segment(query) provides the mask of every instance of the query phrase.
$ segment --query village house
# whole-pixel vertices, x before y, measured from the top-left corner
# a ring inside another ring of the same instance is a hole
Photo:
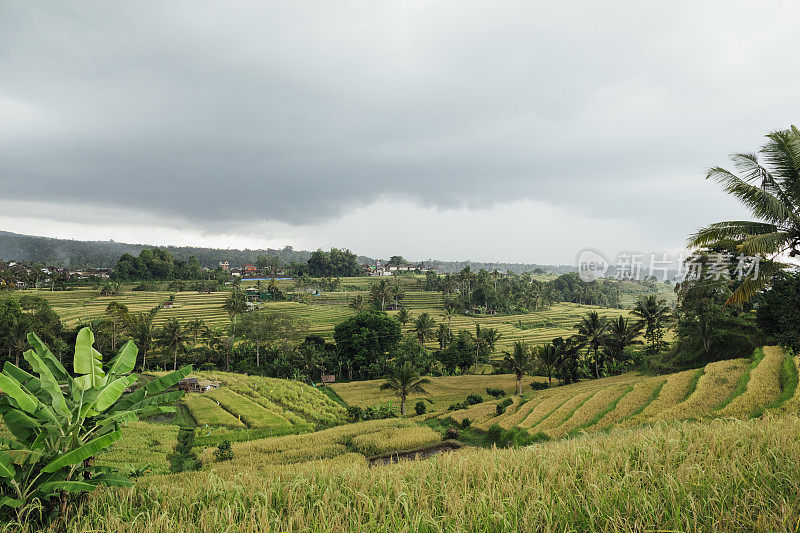
[[[225,272],[229,271],[230,267],[230,266],[228,261],[220,261],[218,264],[219,268],[224,272]]]

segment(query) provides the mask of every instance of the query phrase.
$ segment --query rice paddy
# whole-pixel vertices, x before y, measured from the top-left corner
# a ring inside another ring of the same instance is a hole
[[[766,408],[787,410],[781,406],[798,404],[796,389],[797,380],[796,361],[778,347],[766,347],[763,359],[756,353],[753,360],[735,359],[711,363],[700,369],[693,369],[666,376],[649,376],[633,373],[525,393],[522,398],[513,397],[515,407],[500,415],[493,414],[489,406],[473,406],[457,414],[441,413],[440,418],[450,417],[458,423],[465,418],[473,419],[473,427],[484,430],[495,424],[506,429],[518,426],[532,434],[542,432],[555,439],[582,432],[605,431],[619,425],[630,427],[662,421],[734,416],[744,418],[761,414]]]
[[[796,415],[777,418],[663,424],[557,441],[514,450],[470,449],[426,459],[370,468],[362,455],[346,451],[347,425],[318,433],[319,438],[300,447],[299,439],[311,439],[311,434],[234,445],[235,459],[222,463],[213,463],[199,472],[141,478],[132,489],[99,489],[65,525],[53,525],[67,531],[153,532],[184,531],[527,531],[571,529],[585,531],[794,531],[800,518],[800,422]],[[373,429],[386,428],[381,420]]]

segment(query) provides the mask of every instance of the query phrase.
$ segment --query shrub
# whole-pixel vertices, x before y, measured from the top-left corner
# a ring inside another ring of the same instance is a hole
[[[347,418],[349,422],[356,422],[361,421],[364,417],[364,412],[361,407],[357,406],[349,406],[347,409]]]
[[[505,391],[501,389],[487,388],[486,389],[486,393],[490,396],[491,396],[495,398],[500,398],[505,396]]]
[[[218,446],[216,450],[214,450],[213,455],[217,461],[224,461],[233,459],[234,455],[231,447],[231,443],[227,440],[223,440]]]
[[[465,417],[466,418],[462,419],[461,425],[462,429],[466,429],[471,426],[471,421],[469,418]]]
[[[506,411],[507,407],[513,403],[513,401],[509,398],[505,398],[496,405],[496,413],[498,416],[504,414]]]
[[[530,434],[523,428],[515,427],[505,430],[495,423],[487,430],[485,438],[488,444],[493,444],[499,448],[505,448],[527,446],[539,442],[550,440],[549,436],[543,433]]]
[[[427,404],[423,401],[418,401],[415,405],[415,411],[417,415],[421,415],[426,413],[427,409]]]
[[[532,390],[543,390],[549,388],[549,386],[547,382],[539,382],[535,381],[530,383],[530,386]]]
[[[453,427],[450,427],[445,431],[444,438],[448,440],[453,439],[457,439],[459,435],[459,430]]]
[[[475,405],[483,402],[483,398],[479,395],[473,393],[467,396],[465,404],[469,405]]]

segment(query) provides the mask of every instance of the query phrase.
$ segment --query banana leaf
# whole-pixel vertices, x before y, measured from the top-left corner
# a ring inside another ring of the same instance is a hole
[[[60,455],[55,459],[46,465],[42,470],[44,472],[54,472],[62,467],[77,464],[88,458],[93,456],[113,443],[120,438],[122,432],[118,430],[99,437],[92,440],[74,450]]]

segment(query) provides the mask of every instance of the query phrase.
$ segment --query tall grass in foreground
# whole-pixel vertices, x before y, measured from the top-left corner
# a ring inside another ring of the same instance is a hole
[[[96,493],[67,526],[68,531],[139,531],[143,532],[210,531],[522,531],[551,530],[596,531],[600,530],[723,531],[796,531],[800,517],[800,419],[792,414],[775,420],[768,415],[762,419],[742,421],[730,419],[701,422],[663,423],[634,430],[617,429],[607,434],[592,435],[514,450],[472,449],[421,461],[369,468],[363,458],[353,454],[299,465],[278,466],[258,472],[245,470],[235,473],[214,470],[142,479],[132,490],[109,489]]]

